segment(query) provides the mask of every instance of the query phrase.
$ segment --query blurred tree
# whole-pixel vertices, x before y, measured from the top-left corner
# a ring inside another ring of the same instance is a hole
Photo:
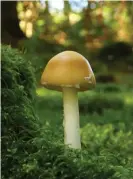
[[[9,44],[13,46],[17,46],[18,41],[23,38],[25,38],[25,36],[23,32],[21,30],[19,26],[19,19],[18,19],[16,7],[17,1],[1,1],[1,35],[2,33],[1,38],[1,42],[5,44]]]
[[[70,26],[69,16],[71,12],[71,7],[69,1],[66,1],[64,0],[64,9],[65,23],[65,28],[69,28]]]
[[[84,27],[83,27],[85,35],[85,39],[86,45],[90,45],[88,44],[92,43],[93,38],[91,32],[92,21],[91,12],[91,8],[89,6],[89,0],[88,3],[87,8],[84,8],[83,11],[83,19]]]
[[[46,35],[50,33],[50,25],[49,24],[51,20],[51,15],[49,11],[49,2],[47,1],[45,1],[45,8],[44,12],[45,24],[44,34]]]

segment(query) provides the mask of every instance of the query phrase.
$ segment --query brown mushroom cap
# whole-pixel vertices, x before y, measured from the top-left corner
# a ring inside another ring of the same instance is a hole
[[[77,88],[78,91],[85,91],[89,89],[94,87],[96,83],[95,77],[92,70],[90,65],[88,61],[83,56],[76,52],[72,51],[65,51],[58,54],[51,59],[46,66],[43,72],[41,79],[41,84],[46,88],[54,90],[61,91],[63,87],[70,87]]]

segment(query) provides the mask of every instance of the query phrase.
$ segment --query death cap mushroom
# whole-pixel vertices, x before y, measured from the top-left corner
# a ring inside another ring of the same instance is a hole
[[[73,51],[65,51],[58,54],[51,59],[46,66],[43,72],[41,79],[41,84],[45,87],[52,90],[62,91],[62,88],[65,87],[72,87],[77,88],[78,91],[85,91],[92,88],[96,85],[96,82],[94,74],[89,63],[85,57],[78,53]]]

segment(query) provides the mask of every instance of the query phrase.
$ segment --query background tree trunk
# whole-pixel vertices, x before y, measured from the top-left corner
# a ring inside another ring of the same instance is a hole
[[[19,24],[19,20],[17,14],[17,8],[16,10],[17,1],[1,1],[1,42],[4,44],[8,44],[14,47],[16,47],[18,43],[18,41],[25,37],[24,33],[20,30]]]

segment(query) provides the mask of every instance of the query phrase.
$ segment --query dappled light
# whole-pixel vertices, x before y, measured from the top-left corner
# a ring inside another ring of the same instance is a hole
[[[56,34],[62,25],[67,22],[71,26],[81,21],[81,10],[85,12],[84,21],[88,19],[90,26],[89,24],[90,33],[86,32],[85,38],[87,39],[86,46],[87,48],[91,49],[99,48],[103,45],[105,40],[113,39],[119,41],[125,41],[130,42],[133,34],[131,28],[132,30],[131,23],[131,17],[127,15],[129,12],[127,8],[128,4],[124,3],[120,3],[114,2],[115,3],[98,1],[96,2],[91,2],[83,1],[85,3],[81,5],[78,1],[74,3],[73,1],[67,2],[67,4],[61,0],[57,2],[52,1],[44,2],[46,1],[30,2],[18,2],[17,8],[18,12],[18,16],[20,20],[20,27],[25,33],[27,37],[32,37],[35,32],[36,25],[44,29],[41,33],[45,33],[45,28],[49,28],[46,26],[51,26],[47,33],[52,33]],[[29,28],[26,24],[29,22],[33,23],[33,26]],[[43,18],[43,14],[47,15],[49,22],[48,23],[46,18]],[[88,7],[91,9],[88,12],[84,10]],[[78,29],[79,33],[82,33],[82,29]],[[80,9],[80,11],[76,11],[76,7]],[[84,30],[88,28],[85,24]],[[65,41],[69,40],[68,36]],[[23,22],[23,21],[25,21],[25,26]],[[95,26],[98,29],[94,29]],[[66,10],[64,9],[66,5]],[[67,29],[62,29],[65,31]],[[21,20],[23,24],[22,26]],[[89,39],[92,38],[92,40]],[[70,11],[71,8],[71,13]],[[60,39],[59,42],[60,44]]]

